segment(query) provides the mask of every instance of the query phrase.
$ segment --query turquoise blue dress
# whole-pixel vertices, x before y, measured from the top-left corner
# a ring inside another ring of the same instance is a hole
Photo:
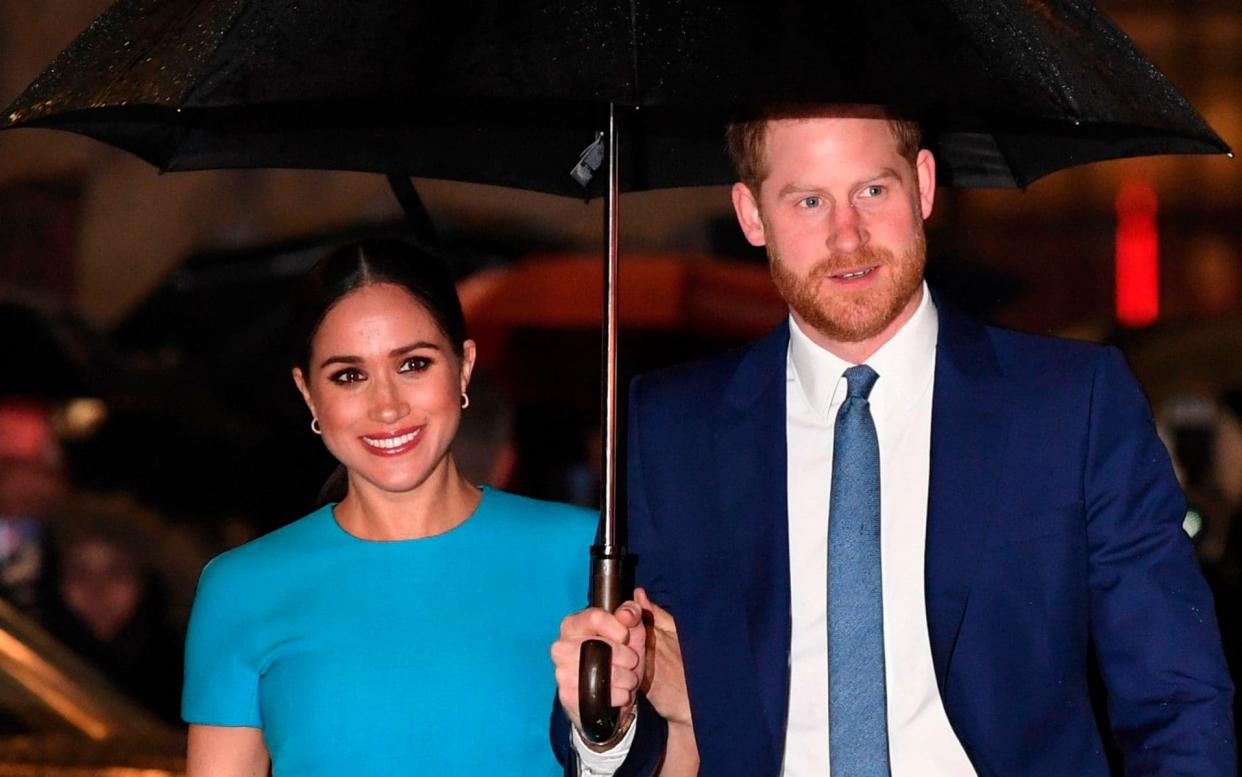
[[[213,560],[203,571],[189,627],[182,713],[187,723],[261,728],[277,777],[435,775],[560,775],[548,742],[548,718],[555,691],[549,652],[563,616],[585,606],[588,556],[597,521],[596,513],[565,505],[538,501],[485,488],[480,505],[467,521],[447,533],[417,540],[382,542],[361,540],[342,530],[329,506]]]

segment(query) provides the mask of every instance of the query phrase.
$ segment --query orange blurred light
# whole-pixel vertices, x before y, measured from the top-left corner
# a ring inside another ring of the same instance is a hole
[[[1116,317],[1124,326],[1139,327],[1154,323],[1159,317],[1159,277],[1157,216],[1157,197],[1150,185],[1142,181],[1130,181],[1123,184],[1116,197],[1117,225],[1115,248],[1116,286]]]

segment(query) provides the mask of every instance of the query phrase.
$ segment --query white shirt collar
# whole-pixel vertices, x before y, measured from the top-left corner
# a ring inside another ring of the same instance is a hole
[[[925,389],[934,374],[936,344],[938,333],[938,315],[928,287],[924,282],[921,302],[910,320],[886,343],[865,361],[880,376],[871,400],[886,403],[911,401]],[[811,406],[826,415],[829,411],[844,371],[853,365],[814,343],[800,328],[791,315],[789,320],[790,338],[789,356],[793,372]]]

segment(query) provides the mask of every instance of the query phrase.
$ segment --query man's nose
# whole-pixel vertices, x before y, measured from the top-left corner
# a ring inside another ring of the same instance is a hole
[[[370,419],[381,423],[390,424],[406,416],[410,411],[409,403],[405,401],[395,380],[382,378],[375,381],[369,411]]]
[[[856,251],[866,244],[868,237],[863,219],[857,209],[850,204],[834,207],[832,215],[828,243],[828,248],[835,253],[849,254]]]

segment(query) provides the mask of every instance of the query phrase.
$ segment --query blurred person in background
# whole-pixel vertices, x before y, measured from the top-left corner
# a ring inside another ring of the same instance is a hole
[[[1209,565],[1205,564],[1205,571],[1216,595],[1216,609],[1227,659],[1236,678],[1242,670],[1242,531],[1237,530],[1242,518],[1242,388],[1224,392],[1221,396],[1214,440],[1212,465],[1220,509],[1219,532],[1223,534],[1221,554]],[[1234,696],[1235,722],[1240,720],[1239,698]]]
[[[1203,393],[1184,393],[1167,400],[1161,412],[1160,433],[1171,453],[1178,479],[1186,493],[1187,513],[1183,527],[1192,540],[1205,576],[1212,589],[1226,659],[1235,678],[1242,669],[1242,532],[1235,530],[1242,515],[1242,390],[1234,389],[1213,396]],[[1235,727],[1238,723],[1239,699],[1234,696]]]
[[[21,609],[30,610],[35,605],[36,589],[42,572],[44,549],[44,520],[47,512],[68,490],[65,473],[64,454],[53,424],[54,406],[49,400],[34,398],[0,397],[0,595]]]
[[[173,723],[178,720],[183,645],[181,625],[175,622],[169,574],[190,573],[197,567],[178,550],[161,518],[123,496],[83,495],[66,500],[49,510],[50,545],[39,610],[44,625],[69,648],[98,667],[116,686],[156,714]],[[177,569],[169,572],[160,561],[176,563]]]
[[[321,775],[559,775],[547,742],[547,646],[564,612],[580,607],[586,584],[585,552],[596,532],[596,513],[477,487],[463,477],[450,449],[465,409],[475,356],[451,276],[438,258],[397,241],[369,240],[335,249],[309,273],[295,307],[293,379],[309,411],[308,423],[341,465],[326,489],[327,504],[302,519],[214,559],[203,571],[187,637],[183,716],[189,726],[188,777],[276,774]],[[634,673],[613,680],[618,695],[628,696],[639,680]]]
[[[1223,502],[1230,508],[1230,529],[1242,513],[1242,387],[1222,393],[1220,400],[1221,412],[1218,418],[1215,448],[1214,468],[1217,487]],[[1229,533],[1230,544],[1234,541],[1234,533],[1231,529]]]
[[[1174,397],[1167,402],[1161,413],[1160,433],[1170,453],[1178,480],[1185,493],[1187,504],[1187,513],[1183,528],[1194,543],[1201,563],[1209,574],[1222,560],[1229,534],[1232,508],[1220,484],[1217,448],[1221,421],[1225,418],[1223,408],[1217,400],[1207,394],[1188,392]]]

